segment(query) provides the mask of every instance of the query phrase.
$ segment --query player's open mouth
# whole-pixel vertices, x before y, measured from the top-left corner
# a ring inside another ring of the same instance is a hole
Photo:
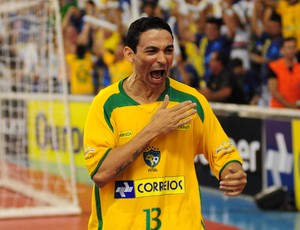
[[[165,70],[154,70],[156,71],[151,71],[150,73],[153,78],[155,79],[159,79],[164,76],[165,72]]]

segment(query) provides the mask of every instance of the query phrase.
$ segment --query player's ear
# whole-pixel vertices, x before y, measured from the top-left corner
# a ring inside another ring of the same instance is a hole
[[[133,61],[134,53],[132,49],[130,47],[126,46],[125,46],[123,50],[123,53],[126,60],[132,63]]]

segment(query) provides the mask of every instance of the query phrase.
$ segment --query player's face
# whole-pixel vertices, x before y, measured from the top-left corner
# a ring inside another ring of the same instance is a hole
[[[160,30],[154,29],[145,32],[141,34],[137,49],[135,54],[133,54],[133,61],[135,72],[144,81],[150,86],[160,85],[164,84],[166,78],[173,62],[174,52],[173,39],[171,35],[168,31],[159,29]]]

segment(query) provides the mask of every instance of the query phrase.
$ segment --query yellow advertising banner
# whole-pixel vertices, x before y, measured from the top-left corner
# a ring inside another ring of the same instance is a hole
[[[67,132],[68,132],[67,125],[66,125],[68,121],[65,107],[63,103],[58,101],[53,102],[43,101],[33,101],[28,103],[28,146],[29,158],[31,162],[41,162],[56,163],[58,162],[63,165],[66,165],[70,163],[70,157],[68,153],[70,149]],[[73,152],[76,166],[85,167],[83,155],[83,133],[86,117],[90,104],[85,102],[72,102],[69,103],[71,131],[72,145]]]
[[[89,110],[90,104],[91,103],[83,102],[71,102],[70,105],[71,122],[72,132],[73,149],[75,156],[75,165],[78,166],[83,166],[86,170],[86,168],[83,156],[84,151],[83,150],[83,133],[87,114]]]
[[[294,120],[292,123],[293,143],[294,163],[294,185],[295,191],[294,189],[295,195],[295,201],[296,207],[300,212],[300,139],[299,141],[300,133],[300,120]]]

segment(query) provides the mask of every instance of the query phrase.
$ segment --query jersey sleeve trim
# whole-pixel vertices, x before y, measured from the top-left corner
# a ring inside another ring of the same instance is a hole
[[[95,169],[91,174],[90,176],[92,180],[93,178],[93,177],[97,172],[99,168],[107,156],[108,154],[111,150],[111,148],[109,148],[105,153],[104,155],[97,165]]]
[[[221,175],[226,166],[230,163],[235,162],[240,163],[242,166],[242,163],[240,161],[236,160],[232,160],[228,162],[227,162],[221,169],[219,173],[219,180],[221,180]]]

